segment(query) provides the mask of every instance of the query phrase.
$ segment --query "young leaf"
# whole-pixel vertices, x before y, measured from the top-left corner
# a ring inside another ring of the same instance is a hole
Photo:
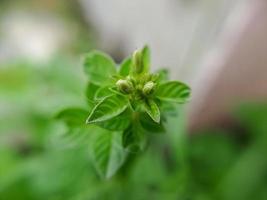
[[[89,112],[90,114],[90,112],[94,107],[96,103],[94,97],[96,92],[99,88],[100,87],[91,82],[89,82],[86,89],[86,96],[87,104],[89,107],[88,111],[89,110],[88,114]]]
[[[167,81],[169,78],[169,73],[167,69],[163,69],[159,70],[155,73],[159,75],[158,79],[156,80],[159,82]]]
[[[144,108],[147,114],[157,123],[161,122],[160,121],[160,111],[157,105],[153,100],[149,99],[144,105]]]
[[[111,132],[103,129],[101,130],[95,133],[95,134],[92,140],[92,142],[90,154],[91,159],[97,171],[103,179],[104,178],[109,178],[113,176],[116,172],[122,165],[124,162],[127,155],[122,146],[122,139],[121,132]]]
[[[145,128],[146,132],[151,133],[164,133],[165,131],[165,129],[162,123],[162,119],[160,123],[157,123],[150,118],[149,115],[145,114],[141,114],[143,115],[140,115],[140,123],[144,130]]]
[[[167,101],[179,103],[183,103],[187,102],[190,97],[190,89],[186,84],[176,81],[170,81],[159,85],[156,91],[155,96],[159,99],[163,101]]]
[[[112,59],[112,58],[105,54],[101,52],[97,51],[92,51],[86,55],[85,58],[84,63],[84,67],[85,71],[88,76],[90,81],[97,85],[105,84],[110,82],[111,78],[112,75],[116,74],[116,65]]]
[[[120,131],[124,130],[129,126],[130,122],[130,118],[129,113],[125,111],[121,114],[111,119],[101,122],[97,123],[100,127],[113,131]]]
[[[96,99],[94,100],[101,100],[105,98],[114,94],[109,88],[111,87],[109,86],[105,86],[100,88],[95,92],[94,98]]]
[[[178,116],[179,112],[180,108],[181,110],[182,104],[178,104],[174,102],[168,101],[161,101],[160,104],[161,111],[168,115],[173,116]]]
[[[88,118],[86,122],[87,124],[92,123],[101,122],[112,118],[120,114],[126,109],[128,105],[128,101],[127,98],[121,95],[111,95],[113,96],[109,96],[100,101],[94,108]]]
[[[148,46],[145,46],[142,50],[142,56],[143,68],[143,72],[149,72],[150,68],[150,50]]]
[[[128,75],[129,75],[131,68],[132,63],[132,59],[130,58],[125,59],[123,62],[122,62],[120,66],[119,73],[121,76],[126,77]]]
[[[76,127],[83,126],[85,125],[85,121],[88,115],[88,111],[85,110],[80,108],[69,108],[64,110],[63,110],[56,115],[56,119],[59,119],[63,121],[70,127]]]
[[[89,82],[86,89],[86,95],[87,99],[89,102],[93,102],[94,100],[95,94],[96,92],[99,88],[99,86],[91,82]]]
[[[133,76],[139,76],[137,75],[148,73],[150,69],[150,51],[148,47],[146,46],[141,50],[136,50],[133,55],[132,60],[132,64],[130,72]]]

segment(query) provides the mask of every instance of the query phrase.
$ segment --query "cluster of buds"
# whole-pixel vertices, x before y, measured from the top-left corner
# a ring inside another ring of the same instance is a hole
[[[129,76],[128,75],[126,79],[119,79],[116,83],[117,89],[124,94],[131,94],[135,92],[133,91],[140,91],[144,97],[152,94],[154,90],[155,86],[155,84],[151,78],[151,77],[155,77],[153,75],[149,74],[149,66],[145,63],[144,58],[146,52],[143,50],[138,50],[133,53],[132,60],[131,68]]]
[[[155,87],[155,83],[153,81],[149,81],[142,86],[138,85],[137,88],[135,88],[132,82],[128,80],[120,79],[116,82],[117,89],[124,94],[132,94],[135,89],[140,90],[142,90],[143,95],[147,96],[153,93]]]

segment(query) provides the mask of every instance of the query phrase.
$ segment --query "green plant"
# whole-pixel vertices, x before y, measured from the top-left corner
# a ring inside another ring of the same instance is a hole
[[[64,120],[68,126],[70,132],[74,129],[80,129],[91,132],[90,154],[92,162],[101,176],[109,178],[119,169],[131,154],[144,149],[149,133],[165,133],[164,123],[166,120],[166,116],[175,110],[175,105],[187,102],[190,97],[190,89],[186,84],[176,81],[168,81],[168,75],[166,70],[162,70],[156,73],[150,73],[150,50],[146,45],[143,49],[135,51],[133,55],[125,60],[117,67],[114,61],[107,55],[98,51],[92,51],[85,56],[84,65],[85,72],[89,79],[86,94],[88,105],[88,109],[76,108],[68,108],[60,112],[57,117]]]

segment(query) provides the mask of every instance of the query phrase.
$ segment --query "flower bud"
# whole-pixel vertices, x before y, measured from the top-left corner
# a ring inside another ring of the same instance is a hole
[[[151,81],[150,81],[146,83],[143,88],[143,94],[148,95],[152,93],[154,89],[155,85],[155,83]]]
[[[131,82],[129,81],[120,79],[120,81],[119,79],[116,83],[116,85],[120,92],[124,93],[125,94],[130,94],[133,90],[133,86]]]

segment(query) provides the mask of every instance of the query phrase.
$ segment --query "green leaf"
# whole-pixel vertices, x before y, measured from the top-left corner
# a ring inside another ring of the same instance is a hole
[[[92,51],[85,56],[84,64],[84,68],[86,73],[88,76],[90,81],[97,85],[101,85],[103,84],[110,83],[112,74],[113,75],[116,74],[116,65],[112,59],[112,58],[105,54],[101,52],[95,50],[93,51]]]
[[[110,86],[106,86],[99,88],[95,93],[95,97],[94,95],[95,100],[101,100],[105,98],[114,94],[110,89]]]
[[[181,109],[182,105],[183,104],[178,104],[174,102],[166,101],[161,101],[159,105],[160,105],[161,111],[165,114],[172,116],[178,116],[179,114],[179,110]]]
[[[167,101],[179,103],[183,103],[187,102],[190,97],[191,90],[190,89],[186,84],[176,81],[170,81],[159,85],[156,91],[155,96],[159,99],[163,101]]]
[[[94,107],[96,103],[94,97],[96,92],[99,88],[99,86],[94,84],[95,83],[89,82],[86,89],[86,96],[87,104],[88,104],[90,113],[91,111]]]
[[[124,162],[127,155],[122,146],[122,137],[121,132],[111,132],[103,129],[103,130],[94,133],[94,138],[93,136],[92,141],[90,155],[91,159],[97,171],[102,178],[109,178],[113,176],[122,165]]]
[[[143,72],[149,72],[150,68],[150,50],[148,46],[145,46],[142,50],[142,56],[143,68]]]
[[[109,88],[112,93],[115,94],[122,96],[125,95],[121,92],[117,90],[119,89],[115,86],[116,87],[111,87]]]
[[[96,92],[99,88],[99,86],[91,82],[89,82],[86,89],[86,95],[87,99],[89,102],[93,102],[94,100],[95,94]]]
[[[124,130],[129,126],[130,122],[130,117],[129,112],[126,112],[126,111],[121,114],[115,117],[105,121],[97,123],[100,127],[113,131],[119,131]]]
[[[85,124],[86,119],[88,115],[88,111],[85,110],[80,108],[68,108],[64,110],[63,110],[56,115],[56,119],[58,119],[64,121],[68,126],[73,127],[80,126],[84,126]]]
[[[159,76],[157,80],[159,82],[167,81],[169,78],[169,73],[167,69],[160,69],[162,70],[158,70],[155,74],[158,74]]]
[[[102,100],[94,107],[87,120],[86,123],[92,123],[101,122],[112,118],[120,114],[126,109],[128,105],[128,102],[127,98],[121,95],[114,95],[106,97]]]
[[[165,129],[162,122],[162,119],[160,123],[157,123],[150,118],[145,112],[144,114],[140,115],[140,123],[144,130],[145,130],[149,133],[164,133],[165,131]]]
[[[122,140],[123,147],[126,148],[132,152],[136,152],[144,149],[146,143],[144,130],[142,128],[139,123],[134,123],[126,129],[125,130],[123,133]]]
[[[119,71],[119,74],[124,77],[128,76],[130,72],[132,63],[132,59],[130,58],[125,59],[122,63],[121,63]]]
[[[157,123],[161,122],[160,121],[160,111],[157,105],[153,100],[149,99],[149,101],[148,99],[146,103],[145,101],[144,108],[145,110],[148,115]]]

